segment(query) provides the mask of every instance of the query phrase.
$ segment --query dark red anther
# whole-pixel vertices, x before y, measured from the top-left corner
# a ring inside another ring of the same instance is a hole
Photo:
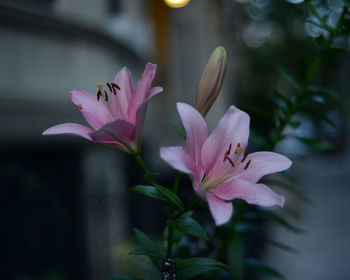
[[[108,95],[106,91],[104,91],[104,98],[107,103],[108,100]]]
[[[247,169],[249,166],[251,162],[251,160],[249,160],[245,166],[244,169]]]
[[[110,92],[112,92],[112,88],[111,84],[107,82],[107,86],[108,86]]]
[[[248,155],[248,153],[245,153],[241,161],[241,163],[244,162]]]
[[[102,98],[102,94],[100,90],[98,90],[97,97],[98,102],[100,98],[101,96]]]
[[[111,83],[113,94],[116,95],[117,94],[117,90],[120,90],[120,88],[117,84],[113,83]]]

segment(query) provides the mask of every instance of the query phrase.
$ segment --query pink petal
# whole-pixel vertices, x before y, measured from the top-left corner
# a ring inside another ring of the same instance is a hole
[[[227,223],[230,219],[232,215],[233,211],[233,207],[231,202],[226,202],[223,200],[219,198],[215,195],[215,194],[212,193],[208,194],[207,199],[210,211],[215,221],[216,225],[221,225]]]
[[[76,108],[80,110],[86,120],[93,128],[98,129],[106,123],[113,121],[113,117],[112,115],[106,106],[103,100],[98,101],[96,95],[91,94],[86,91],[78,89],[79,90],[74,90],[69,93],[72,102]]]
[[[116,118],[128,119],[128,108],[133,96],[134,89],[133,88],[132,78],[129,70],[125,67],[124,66],[117,74],[114,80],[114,83],[118,85],[120,88],[115,95],[113,95],[113,99],[112,111],[114,115],[115,119]]]
[[[155,64],[147,63],[144,72],[141,77],[138,81],[135,88],[133,96],[128,109],[128,114],[130,119],[132,119],[136,117],[136,113],[137,109],[141,106],[141,104],[145,102],[146,98],[148,97],[150,88],[156,73],[157,66]]]
[[[89,135],[90,132],[95,131],[91,128],[80,124],[72,123],[63,123],[65,124],[60,124],[49,128],[45,130],[42,134],[45,135],[61,135],[59,134],[66,135],[71,135],[80,136],[86,139],[91,140],[92,140],[90,136]]]
[[[282,171],[288,169],[293,163],[286,157],[280,154],[272,152],[256,152],[249,155],[241,165],[240,168],[241,175],[239,175],[239,178],[255,183],[262,177],[266,175]],[[249,159],[251,161],[247,169],[244,169],[244,166],[248,163]]]
[[[200,157],[203,144],[207,138],[208,134],[207,126],[205,121],[200,113],[195,109],[189,105],[184,103],[177,103],[177,109],[181,118],[184,127],[186,132],[186,143],[184,149],[193,159],[195,161],[197,168],[201,168],[201,161]]]
[[[153,97],[154,96],[158,94],[163,91],[163,88],[159,86],[155,87],[154,87],[149,90],[148,95],[146,101],[147,101]]]
[[[173,167],[173,168],[188,174],[195,174],[196,172],[195,166],[192,158],[184,151],[182,147],[178,146],[174,147],[161,147],[160,152],[160,157],[165,161],[171,166]]]
[[[213,190],[214,194],[221,199],[228,200],[236,199],[237,198],[245,200],[248,204],[254,204],[266,207],[274,207],[278,206],[282,207],[285,201],[284,197],[277,194],[264,184],[257,184],[244,180],[238,179],[224,185],[218,187]]]
[[[133,137],[135,126],[127,121],[120,119],[109,123],[100,128],[100,129],[90,133],[91,138],[96,142],[100,143],[111,144],[115,143],[124,145],[129,151],[135,151],[135,145]]]
[[[250,118],[245,112],[241,111],[232,105],[227,112],[221,120],[216,128],[213,132],[204,143],[201,156],[202,160],[206,173],[208,173],[211,169],[218,170],[222,170],[222,165],[224,162],[223,160],[226,152],[229,148],[230,145],[232,145],[232,150],[230,156],[232,156],[238,144],[244,149],[246,148],[248,140],[249,134],[249,124]]]

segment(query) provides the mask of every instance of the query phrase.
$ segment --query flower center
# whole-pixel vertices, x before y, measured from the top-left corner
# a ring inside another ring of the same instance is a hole
[[[251,158],[245,163],[249,154],[244,152],[244,148],[238,143],[235,149],[233,154],[231,156],[232,148],[232,143],[231,143],[225,153],[222,162],[217,161],[213,167],[208,173],[204,175],[201,181],[201,186],[205,191],[209,192],[218,186],[226,183],[240,176],[240,173],[247,169],[251,163]]]
[[[108,94],[106,90],[104,90],[103,85],[102,83],[98,83],[97,86],[98,90],[97,95],[97,100],[99,101],[101,97],[107,102],[108,102]],[[114,96],[115,95],[117,94],[117,90],[120,90],[120,88],[117,84],[113,83],[108,83],[108,82],[106,83],[111,94],[112,92]]]

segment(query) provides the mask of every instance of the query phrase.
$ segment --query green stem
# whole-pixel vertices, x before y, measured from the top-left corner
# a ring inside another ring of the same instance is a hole
[[[173,235],[174,231],[173,228],[169,226],[168,228],[167,245],[167,257],[170,258],[172,257],[173,237]],[[176,194],[177,192],[180,180],[181,173],[177,171],[176,172],[173,188],[173,192]],[[169,221],[172,217],[174,212],[174,206],[171,204],[169,204],[169,210],[168,219]]]

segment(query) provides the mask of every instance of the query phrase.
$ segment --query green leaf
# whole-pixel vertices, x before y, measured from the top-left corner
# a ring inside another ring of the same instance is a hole
[[[148,252],[152,252],[152,254],[157,255],[162,255],[160,248],[158,247],[156,243],[153,242],[151,238],[150,238],[143,232],[142,231],[135,228],[134,227],[134,232],[136,236],[136,238],[138,242],[141,246],[141,249],[138,249]],[[155,257],[148,255],[151,260],[158,269],[161,270],[161,266],[162,262],[158,257]]]
[[[325,94],[330,97],[337,100],[339,100],[341,99],[340,95],[341,97],[340,93],[333,89],[325,87],[318,86],[312,85],[311,85],[307,87],[307,92],[314,93],[321,93]]]
[[[142,185],[138,185],[129,189],[131,190],[131,191],[139,193],[144,195],[147,196],[157,199],[166,201],[166,198],[158,191],[156,187],[152,186]]]
[[[197,257],[199,258],[192,258],[178,261],[177,263],[177,267],[179,279],[185,280],[194,278],[195,277],[201,274],[211,271],[219,269],[226,269],[229,267],[228,266],[218,261],[208,258],[201,258]]]
[[[301,86],[300,85],[298,81],[284,68],[283,67],[279,67],[278,70],[279,73],[293,86],[298,90],[299,90]]]
[[[159,185],[153,186],[141,185],[137,185],[137,186],[130,188],[130,190],[153,198],[165,201],[167,201],[173,204],[182,210],[184,209],[184,206],[182,202],[177,195],[170,190],[164,187]]]
[[[183,139],[186,140],[186,134],[184,130],[176,124],[170,121],[168,121],[170,125],[174,128]]]
[[[289,109],[291,106],[292,105],[290,100],[282,94],[279,92],[275,90],[272,95],[271,98],[272,101],[285,111],[289,110]]]
[[[182,210],[184,210],[184,205],[178,196],[172,191],[167,188],[157,184],[155,186],[158,191],[162,194],[165,199],[175,205]]]
[[[306,145],[315,150],[320,151],[328,151],[332,149],[332,146],[326,142],[321,140],[309,138],[302,137],[296,136],[294,137]]]
[[[284,244],[277,241],[264,238],[263,240],[268,243],[280,249],[293,254],[300,254],[298,250],[294,248]]]
[[[176,219],[172,219],[168,221],[168,225],[177,230],[185,234],[190,235],[208,240],[210,240],[209,239],[206,233],[200,224],[198,223],[193,219],[190,217],[182,216]]]
[[[260,211],[264,214],[262,215],[270,219],[279,224],[285,228],[293,232],[299,234],[307,232],[303,229],[298,227],[291,224],[283,217],[277,214],[276,213],[266,209],[260,208]]]
[[[161,260],[164,260],[165,258],[163,255],[157,252],[150,250],[140,249],[136,249],[129,252],[129,255],[144,255],[150,257],[157,258]]]
[[[245,261],[245,268],[250,271],[255,272],[276,278],[281,279],[286,279],[282,274],[273,268],[269,266],[266,265],[260,261],[259,260],[250,258]]]
[[[107,280],[142,280],[142,278],[138,278],[126,276],[118,276],[114,277],[106,279]]]

